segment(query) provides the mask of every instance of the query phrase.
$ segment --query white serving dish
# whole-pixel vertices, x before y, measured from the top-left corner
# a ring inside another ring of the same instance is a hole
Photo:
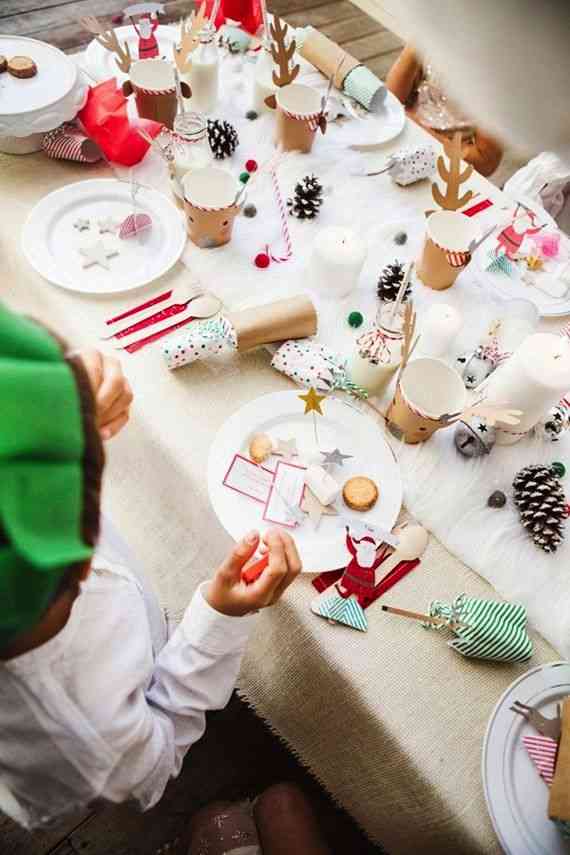
[[[0,54],[9,58],[15,55],[23,55],[32,58],[38,67],[38,72],[34,78],[22,79],[12,77],[7,71],[1,75],[0,120],[0,151],[12,154],[24,154],[39,150],[43,134],[74,118],[86,101],[88,86],[74,62],[60,50],[46,43],[26,37],[0,35]]]

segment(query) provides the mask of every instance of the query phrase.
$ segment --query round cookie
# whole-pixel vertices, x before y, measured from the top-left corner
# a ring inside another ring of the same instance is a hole
[[[269,436],[262,433],[252,435],[249,445],[249,453],[250,457],[254,462],[259,464],[264,462],[273,452],[273,442]]]
[[[376,503],[379,496],[379,491],[377,486],[373,480],[364,476],[355,476],[345,482],[342,493],[345,504],[354,511],[369,511]]]
[[[12,76],[23,79],[34,77],[38,71],[36,63],[29,57],[23,56],[14,56],[8,61],[7,70]]]
[[[8,65],[7,59],[4,55],[0,55],[0,73],[6,72]]]

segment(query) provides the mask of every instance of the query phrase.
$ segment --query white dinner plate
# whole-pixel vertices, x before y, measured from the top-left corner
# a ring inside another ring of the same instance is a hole
[[[563,266],[567,266],[568,288],[565,296],[556,298],[545,293],[538,288],[527,285],[522,279],[522,274],[525,269],[525,261],[515,262],[512,277],[499,272],[491,272],[486,269],[490,263],[489,252],[497,246],[496,235],[504,228],[503,224],[482,245],[479,250],[475,252],[471,264],[486,275],[487,279],[505,299],[518,298],[523,298],[535,303],[541,317],[563,317],[570,314],[570,241],[564,233],[560,232],[562,250],[565,260]],[[540,223],[547,222],[551,227],[548,231],[557,228],[556,224],[544,210],[535,206],[530,202],[530,207],[536,207],[536,212]],[[537,283],[542,278],[553,275],[545,271],[534,274]],[[504,223],[508,216],[502,212],[496,216]]]
[[[222,482],[234,455],[238,453],[248,456],[249,438],[256,432],[269,433],[274,439],[288,439],[295,436],[300,451],[318,453],[314,442],[312,414],[304,415],[304,405],[298,396],[307,390],[300,389],[269,394],[251,401],[229,417],[219,430],[211,446],[208,464],[208,489],[213,508],[226,531],[237,540],[253,527],[263,531],[267,526],[262,519],[263,505],[224,486]],[[377,424],[367,415],[340,399],[329,397],[321,404],[323,416],[316,415],[318,430],[319,448],[328,451],[337,447],[345,454],[353,454],[353,459],[347,460],[342,468],[336,467],[332,473],[341,485],[351,476],[364,475],[373,479],[379,487],[380,497],[375,507],[366,513],[358,514],[346,508],[347,514],[369,524],[390,530],[396,521],[402,502],[402,485],[399,467]],[[308,518],[298,527],[289,530],[294,535],[306,572],[316,572],[340,568],[348,563],[349,557],[345,545],[345,530],[339,517],[323,516],[316,531]],[[264,465],[272,469],[279,458],[272,457]],[[291,462],[300,462],[297,457]]]
[[[350,133],[351,139],[350,148],[357,151],[374,151],[397,137],[402,131],[405,125],[406,117],[404,108],[400,102],[390,91],[386,89],[386,96],[378,110],[359,119],[350,120]]]
[[[115,55],[103,47],[97,40],[93,39],[86,49],[85,56],[85,64],[88,71],[98,82],[114,77],[121,83],[129,76],[123,72],[116,66]],[[179,38],[179,27],[171,25],[159,25],[155,33],[159,48],[159,56],[170,61],[173,59],[173,49]],[[138,37],[132,24],[114,28],[121,45],[127,44],[133,61],[138,59]]]
[[[492,713],[484,740],[482,760],[482,773],[486,802],[495,831],[507,855],[569,855],[570,842],[565,840],[547,816],[548,787],[539,776],[522,743],[522,735],[537,733],[523,718],[509,709],[515,700],[537,707],[546,717],[556,716],[556,704],[570,694],[570,662],[555,662],[534,668],[517,679],[503,694]]]
[[[137,195],[137,213],[148,213],[152,219],[152,228],[130,239],[122,240],[115,234],[99,234],[97,220],[108,218],[118,221],[124,220],[133,211],[129,184],[115,179],[93,179],[68,185],[45,196],[32,210],[24,226],[22,234],[22,250],[32,267],[47,280],[66,289],[84,293],[103,294],[124,292],[140,287],[153,281],[168,271],[181,255],[186,242],[186,231],[182,214],[167,196],[151,188],[141,187]],[[108,249],[116,248],[120,253],[109,260],[109,271],[98,265],[84,269],[79,248],[93,244],[100,238]],[[73,225],[79,219],[89,219],[90,229],[79,232]]]

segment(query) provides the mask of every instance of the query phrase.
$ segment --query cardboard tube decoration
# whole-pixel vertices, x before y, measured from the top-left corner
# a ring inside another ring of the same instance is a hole
[[[162,350],[168,369],[174,369],[218,353],[225,349],[235,350],[242,352],[258,346],[287,339],[304,338],[314,335],[317,330],[317,315],[314,305],[308,297],[300,295],[240,311],[227,313],[219,318],[207,320],[176,332],[165,340]]]
[[[418,276],[426,286],[436,290],[444,290],[452,286],[459,274],[467,265],[471,259],[470,244],[475,241],[478,234],[477,224],[463,214],[452,211],[438,211],[431,214],[426,221],[426,234],[421,256],[417,266]]]
[[[184,208],[188,233],[193,243],[202,248],[211,248],[225,245],[231,240],[235,218],[240,212],[246,198],[244,193],[239,204],[234,203],[241,186],[229,172],[220,168],[207,167],[187,173],[183,180]]]
[[[309,62],[329,79],[332,77],[335,87],[356,100],[368,110],[373,112],[381,106],[386,96],[386,88],[380,79],[332,40],[313,28],[308,26],[307,32],[299,52],[303,58]]]
[[[146,59],[133,62],[130,67],[129,80],[125,81],[122,88],[125,98],[134,93],[139,117],[153,120],[159,122],[172,130],[177,111],[177,101],[174,71],[172,64],[166,60],[158,59]],[[191,97],[191,90],[187,83],[182,80],[181,85],[182,95],[186,98]]]
[[[400,376],[395,395],[387,413],[387,427],[393,435],[409,444],[415,444],[423,442],[430,438],[438,429],[448,427],[450,423],[450,416],[454,416],[462,412],[466,403],[466,389],[459,374],[442,361],[430,358],[422,358],[409,363]]]

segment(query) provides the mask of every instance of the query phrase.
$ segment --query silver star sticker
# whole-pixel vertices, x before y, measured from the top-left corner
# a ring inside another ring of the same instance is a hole
[[[295,437],[287,440],[277,439],[275,442],[274,454],[281,455],[287,458],[293,457],[298,455],[298,451]]]
[[[323,465],[327,465],[331,464],[340,466],[340,467],[344,466],[344,460],[348,459],[352,459],[353,456],[344,454],[336,447],[333,451],[327,452],[321,452],[324,458]]]
[[[83,257],[82,267],[87,268],[97,264],[108,270],[110,266],[108,259],[118,255],[118,250],[114,249],[107,249],[102,241],[100,240],[89,247],[82,247],[78,250]]]
[[[89,219],[79,218],[73,223],[73,228],[80,232],[90,229],[90,223]]]
[[[104,233],[114,234],[119,227],[119,223],[115,221],[112,218],[108,217],[98,221],[99,234],[106,234]]]

